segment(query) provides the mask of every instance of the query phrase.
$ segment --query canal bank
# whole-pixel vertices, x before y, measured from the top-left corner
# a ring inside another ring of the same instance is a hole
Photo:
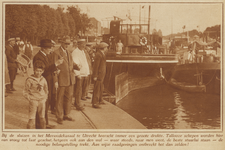
[[[101,105],[101,109],[96,109],[92,107],[91,102],[91,98],[86,101],[81,101],[85,109],[82,111],[76,111],[75,107],[71,106],[71,115],[75,120],[74,122],[68,121],[64,121],[62,125],[57,124],[55,115],[50,113],[52,112],[50,110],[48,113],[50,125],[55,125],[55,128],[52,130],[63,129],[147,129],[143,125],[127,113],[116,106],[108,102],[107,101],[105,105]],[[3,112],[4,124],[4,129],[25,129],[28,121],[28,101],[23,97],[22,93],[24,86],[25,81],[28,75],[29,75],[33,72],[33,68],[28,68],[28,74],[23,75],[19,72],[20,73],[16,76],[15,85],[15,89],[18,91],[14,91],[13,94],[7,94],[7,96],[3,102],[3,106],[4,114]],[[92,88],[89,91],[89,96],[92,97]],[[74,102],[74,97],[73,100]]]

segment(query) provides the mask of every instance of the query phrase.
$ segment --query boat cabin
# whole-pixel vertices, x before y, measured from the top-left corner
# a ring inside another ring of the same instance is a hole
[[[167,50],[161,50],[166,48],[167,47],[162,47],[162,39],[163,38],[158,35],[150,35],[149,30],[149,25],[147,24],[123,24],[118,20],[114,20],[110,22],[110,33],[108,34],[103,35],[103,41],[109,44],[109,53],[113,54],[114,52],[116,55],[117,49],[117,43],[118,43],[120,39],[122,44],[123,44],[122,51],[120,54],[124,55],[129,54],[165,54]]]

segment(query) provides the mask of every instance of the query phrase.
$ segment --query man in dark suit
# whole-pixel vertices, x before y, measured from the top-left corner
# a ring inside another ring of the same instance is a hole
[[[10,81],[10,85],[9,83],[6,87],[6,91],[8,92],[9,91],[16,91],[13,86],[13,83],[16,77],[17,70],[18,66],[17,61],[18,63],[17,58],[17,54],[14,50],[13,46],[15,45],[15,38],[11,38],[9,39],[8,40],[8,45],[6,45],[6,49],[5,53],[7,58],[8,66]]]
[[[20,38],[18,37],[16,37],[16,42],[14,46],[14,50],[17,55],[19,54],[19,48]]]
[[[69,46],[71,42],[69,37],[64,37],[61,42],[61,46],[58,49],[53,52],[54,61],[56,61],[60,59],[63,59],[64,60],[62,64],[57,67],[60,70],[58,76],[58,86],[59,84],[57,95],[56,107],[56,111],[57,123],[62,124],[63,124],[63,120],[65,120],[74,121],[74,120],[70,115],[71,106],[72,100],[73,91],[73,87],[75,83],[75,80],[74,69],[79,71],[80,67],[74,63],[70,52],[68,52]]]
[[[102,97],[102,92],[103,94],[104,87],[103,83],[106,72],[106,59],[105,54],[107,53],[108,49],[108,44],[103,42],[101,42],[98,47],[99,49],[96,54],[93,66],[93,75],[94,85],[92,101],[92,107],[96,108],[100,108],[99,104],[104,104]]]
[[[51,40],[49,39],[44,39],[40,41],[40,44],[41,50],[34,56],[33,61],[33,65],[38,60],[43,62],[45,65],[46,66],[44,71],[42,75],[46,80],[48,85],[48,98],[46,102],[45,111],[46,129],[47,128],[53,128],[53,126],[51,125],[49,125],[48,118],[48,114],[49,104],[51,100],[52,96],[52,92],[54,87],[53,80],[53,72],[57,70],[57,66],[58,66],[63,63],[63,59],[60,59],[55,62],[52,61],[49,57],[49,55],[51,51],[53,45]],[[38,119],[39,116],[36,116],[36,128],[45,128],[45,127],[39,127]]]

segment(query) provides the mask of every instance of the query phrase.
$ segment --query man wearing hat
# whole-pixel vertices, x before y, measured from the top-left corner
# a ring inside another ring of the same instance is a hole
[[[108,49],[108,44],[104,42],[101,42],[98,47],[99,49],[96,54],[93,66],[93,75],[94,85],[92,101],[92,107],[96,108],[100,108],[99,104],[106,104],[103,101],[102,96],[102,92],[103,94],[104,87],[103,83],[106,72],[106,59],[105,54],[107,53]]]
[[[53,53],[55,62],[60,59],[62,59],[64,60],[62,64],[57,67],[60,71],[58,75],[58,89],[56,105],[56,111],[57,123],[62,124],[63,124],[63,120],[74,121],[74,120],[70,115],[71,106],[73,91],[73,86],[75,83],[74,73],[74,69],[79,70],[79,66],[74,63],[70,52],[68,52],[68,49],[71,42],[69,37],[67,36],[63,38],[61,42],[61,46],[56,50]]]
[[[75,70],[75,75],[76,81],[74,89],[75,97],[75,101],[74,106],[75,106],[77,110],[82,110],[84,109],[81,104],[80,102],[81,98],[82,100],[86,100],[86,90],[88,82],[88,77],[90,74],[89,66],[88,63],[87,59],[86,54],[84,51],[86,46],[86,40],[84,39],[79,39],[78,42],[78,48],[77,48],[72,52],[72,56],[73,60],[75,63],[80,65],[81,67],[79,71]]]
[[[52,40],[48,39],[44,39],[40,41],[40,43],[39,47],[41,47],[41,50],[34,56],[33,61],[33,63],[34,65],[37,60],[42,61],[45,65],[46,66],[44,71],[42,75],[46,80],[48,85],[48,98],[46,102],[45,112],[46,128],[53,128],[53,126],[51,125],[49,125],[48,118],[48,110],[50,101],[52,97],[52,91],[54,87],[53,80],[53,72],[57,70],[57,66],[58,66],[63,63],[63,59],[60,59],[54,62],[52,61],[54,60],[50,59],[50,55],[49,55],[52,50],[53,45]],[[44,127],[40,127],[38,122],[36,122],[36,128],[42,128]],[[38,115],[36,118],[36,121],[38,121]]]
[[[11,38],[9,39],[8,40],[8,44],[6,45],[6,49],[5,53],[7,58],[8,66],[10,81],[10,85],[7,85],[6,88],[6,92],[13,91],[17,91],[14,88],[13,83],[16,77],[17,70],[18,66],[17,61],[18,63],[17,58],[17,53],[15,52],[13,46],[14,48],[15,42],[15,38]]]

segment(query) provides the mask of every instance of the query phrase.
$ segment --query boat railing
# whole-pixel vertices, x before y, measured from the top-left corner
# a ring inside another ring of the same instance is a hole
[[[196,53],[193,51],[187,51],[182,54],[178,56],[179,63],[177,64],[182,64],[199,63],[207,63],[220,62],[220,56],[215,53],[215,50],[200,50],[199,49],[198,54],[194,54]]]

